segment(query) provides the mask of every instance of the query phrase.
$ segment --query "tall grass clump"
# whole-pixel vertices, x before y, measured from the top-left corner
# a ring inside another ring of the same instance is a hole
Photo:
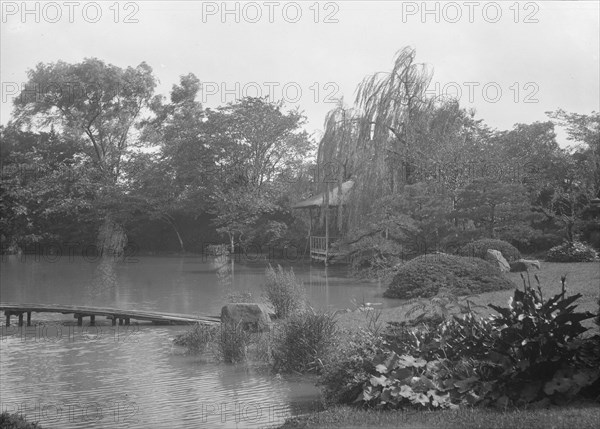
[[[205,352],[211,343],[213,343],[219,335],[220,329],[219,325],[207,325],[196,323],[190,329],[183,333],[176,336],[174,340],[173,339],[174,344],[181,346],[186,347],[188,354],[199,354]]]
[[[247,360],[249,347],[254,341],[252,333],[245,331],[240,323],[225,322],[218,325],[210,325],[196,324],[187,331],[177,336],[174,340],[174,344],[185,347],[188,354],[198,354],[207,353],[212,354],[216,360],[228,363],[235,363]]]
[[[221,325],[217,345],[217,350],[219,359],[227,363],[233,363],[242,362],[247,360],[249,347],[252,342],[252,335],[249,331],[244,330],[241,323],[236,323],[229,321],[221,323]]]
[[[301,312],[305,306],[305,297],[306,293],[301,281],[297,279],[292,268],[285,270],[279,264],[276,269],[269,265],[266,270],[266,276],[265,295],[274,308],[276,318],[285,318],[293,314]]]
[[[273,361],[275,370],[285,372],[307,373],[311,372],[318,373],[322,369],[324,360],[330,351],[335,347],[338,330],[335,313],[327,312],[315,312],[311,307],[306,311],[294,314],[282,323],[273,339]]]

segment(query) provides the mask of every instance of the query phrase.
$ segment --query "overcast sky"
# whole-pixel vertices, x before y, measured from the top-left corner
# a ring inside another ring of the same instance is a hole
[[[229,2],[224,8],[222,2],[162,1],[114,2],[28,2],[25,12],[21,1],[2,1],[1,76],[2,86],[1,123],[6,124],[10,117],[15,88],[26,82],[26,71],[39,62],[79,62],[88,57],[96,57],[119,67],[134,66],[145,60],[160,81],[157,91],[166,95],[182,74],[193,73],[204,83],[201,99],[206,107],[214,107],[244,96],[269,95],[274,99],[283,99],[288,107],[300,106],[308,118],[307,131],[318,133],[323,127],[325,115],[334,105],[335,99],[342,96],[347,104],[353,103],[357,83],[374,72],[390,70],[396,51],[407,45],[416,48],[418,62],[428,63],[434,70],[431,94],[461,94],[461,105],[476,108],[478,118],[483,118],[491,127],[509,129],[515,124],[546,120],[545,112],[559,108],[578,113],[589,113],[600,110],[600,73],[599,68],[600,14],[598,1],[476,2],[397,2],[355,1],[323,2]]]

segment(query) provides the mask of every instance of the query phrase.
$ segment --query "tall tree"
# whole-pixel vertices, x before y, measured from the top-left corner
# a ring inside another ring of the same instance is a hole
[[[311,150],[311,143],[305,131],[300,130],[305,118],[297,111],[284,112],[282,104],[272,102],[259,98],[246,98],[221,108],[207,111],[205,126],[207,130],[205,134],[208,144],[216,150],[216,163],[220,171],[219,180],[212,195],[212,205],[209,211],[216,217],[214,222],[218,231],[228,236],[232,249],[245,238],[259,219],[268,222],[268,214],[275,210],[282,195],[287,189],[286,179],[294,176],[302,166],[304,159]]]
[[[119,215],[127,211],[122,209],[125,199],[119,182],[122,177],[122,165],[128,153],[128,149],[136,140],[136,126],[144,109],[151,99],[156,83],[151,69],[145,62],[134,68],[130,67],[123,69],[94,58],[90,58],[76,64],[69,64],[62,61],[46,64],[40,63],[35,68],[28,71],[28,81],[20,96],[16,98],[14,115],[17,125],[40,128],[53,124],[60,133],[73,140],[85,142],[88,148],[87,154],[94,162],[97,184],[96,209],[102,214],[104,221],[99,234],[99,243],[102,251],[122,253],[125,242],[124,232],[120,224]]]

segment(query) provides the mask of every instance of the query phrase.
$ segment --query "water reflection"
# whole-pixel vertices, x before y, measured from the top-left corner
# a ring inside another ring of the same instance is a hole
[[[102,258],[95,268],[90,282],[86,284],[87,302],[91,303],[100,301],[104,302],[109,301],[118,301],[117,294],[117,286],[118,282],[117,278],[116,267],[117,263],[114,258]]]

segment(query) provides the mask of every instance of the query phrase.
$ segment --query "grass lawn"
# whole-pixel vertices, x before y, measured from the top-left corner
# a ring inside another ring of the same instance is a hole
[[[499,411],[484,409],[466,409],[425,412],[409,411],[408,412],[363,410],[346,406],[336,407],[288,420],[281,428],[353,428],[366,427],[389,428],[512,428],[535,429],[558,428],[600,428],[600,403],[589,404],[539,410]],[[542,263],[542,270],[531,271],[529,275],[532,286],[536,285],[534,274],[538,274],[544,299],[561,291],[561,276],[566,275],[567,295],[580,293],[584,296],[577,301],[578,310],[596,313],[598,309],[597,300],[600,293],[600,263]],[[349,332],[367,326],[370,312],[355,312],[342,313],[338,317],[339,326]],[[477,295],[469,299],[480,305],[494,304],[505,307],[514,290],[505,290]],[[405,320],[405,312],[415,304],[405,304],[398,307],[381,310],[378,322],[385,326],[385,322]],[[512,280],[519,289],[524,288],[520,273],[507,273],[506,276]],[[494,312],[490,309],[480,309],[479,314]],[[588,327],[595,326],[591,320],[583,322]]]
[[[600,405],[589,404],[575,407],[568,407],[538,410],[506,411],[508,412],[478,409],[462,409],[454,411],[447,410],[441,411],[385,411],[363,410],[346,406],[331,408],[325,411],[291,419],[281,426],[280,429],[305,428],[401,428],[422,429],[429,428],[452,429],[490,429],[494,428],[509,429],[572,429],[596,429],[600,421]]]

